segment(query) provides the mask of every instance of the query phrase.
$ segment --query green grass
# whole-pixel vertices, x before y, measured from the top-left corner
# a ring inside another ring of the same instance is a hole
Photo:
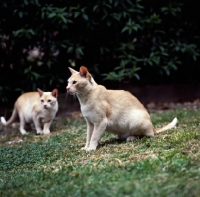
[[[162,197],[198,197],[200,192],[200,110],[179,110],[163,113],[151,114],[153,123],[155,127],[159,127],[171,121],[176,115],[179,121],[176,128],[159,134],[154,138],[144,138],[134,142],[120,142],[115,140],[115,136],[111,134],[105,133],[101,139],[99,148],[95,151],[91,152],[86,152],[79,149],[85,145],[86,131],[86,125],[84,119],[75,120],[63,119],[58,122],[53,124],[53,131],[50,136],[37,136],[33,133],[27,136],[21,136],[19,131],[15,130],[10,136],[0,138],[0,196],[5,197],[9,196],[20,197],[26,196],[43,197],[71,197],[94,197],[98,196],[111,197],[131,196],[140,197],[153,197],[157,196]],[[15,139],[23,139],[21,143],[14,143],[8,144],[8,141],[15,141]]]

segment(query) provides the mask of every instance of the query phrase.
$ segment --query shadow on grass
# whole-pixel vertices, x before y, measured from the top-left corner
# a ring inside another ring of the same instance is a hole
[[[126,142],[126,139],[120,139],[113,138],[109,139],[99,143],[98,148],[97,146],[98,149],[105,146],[113,144],[120,144]]]
[[[110,138],[110,139],[100,142],[97,148],[99,149],[99,148],[109,145],[115,145],[125,143],[131,142],[135,142],[144,138],[149,138],[145,136],[138,136],[138,138],[133,140],[131,140],[127,142],[127,141],[128,140],[124,139]]]

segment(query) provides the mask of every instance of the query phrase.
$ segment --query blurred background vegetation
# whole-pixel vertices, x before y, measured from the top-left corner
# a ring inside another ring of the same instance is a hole
[[[0,11],[0,102],[3,106],[9,101],[13,102],[19,94],[28,91],[35,91],[37,87],[49,91],[56,87],[59,91],[64,93],[69,75],[68,66],[78,70],[81,65],[86,65],[98,83],[119,84],[127,83],[135,85],[152,85],[186,83],[200,83],[199,73],[200,25],[198,21],[199,13],[198,2],[193,1],[169,0],[165,1],[155,0],[151,1],[137,0],[89,0],[85,1],[67,0],[1,0]]]

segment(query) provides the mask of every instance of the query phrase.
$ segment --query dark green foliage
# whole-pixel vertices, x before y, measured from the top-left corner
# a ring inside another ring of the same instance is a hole
[[[195,67],[195,62],[199,55],[199,33],[200,27],[196,20],[194,6],[186,2],[178,1],[147,1],[137,0],[131,1],[127,0],[79,1],[66,1],[62,0],[52,1],[26,0],[22,1],[10,0],[2,0],[0,10],[0,40],[1,44],[0,51],[0,100],[4,102],[9,98],[25,91],[30,91],[34,90],[38,87],[45,90],[49,90],[56,87],[64,92],[67,81],[69,75],[68,66],[79,68],[82,64],[88,66],[97,80],[102,80],[103,73],[103,79],[119,81],[128,80],[135,78],[143,80],[146,79],[146,83],[151,83],[151,77],[147,77],[147,73],[151,75],[154,74],[156,78],[161,75],[169,75],[178,69]],[[35,49],[35,57],[33,53],[30,55],[32,49]]]

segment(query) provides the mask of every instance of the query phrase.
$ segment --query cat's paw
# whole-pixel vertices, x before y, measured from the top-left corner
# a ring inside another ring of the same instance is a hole
[[[85,146],[80,149],[82,150],[86,150],[89,146],[90,145],[86,142]]]
[[[96,147],[89,147],[85,149],[87,152],[96,150]]]
[[[21,134],[23,135],[27,135],[28,134],[25,129],[20,129]]]
[[[80,149],[83,150],[90,152],[89,151],[97,150],[96,149],[95,147],[85,147],[87,146],[83,147]]]
[[[41,130],[37,130],[36,133],[38,135],[42,135],[43,133],[43,131]]]
[[[134,141],[140,138],[137,136],[130,136],[126,138],[126,140],[127,142]]]
[[[42,134],[45,135],[46,135],[50,134],[50,130],[43,130]]]

